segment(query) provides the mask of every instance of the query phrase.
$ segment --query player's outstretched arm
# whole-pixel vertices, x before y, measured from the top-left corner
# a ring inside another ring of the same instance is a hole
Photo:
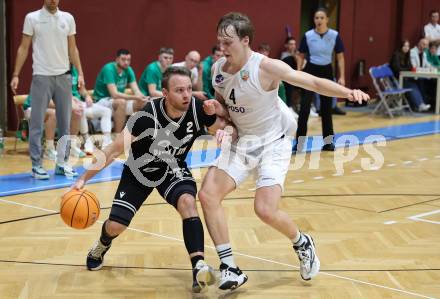
[[[134,138],[126,127],[116,138],[113,142],[102,150],[103,155],[98,155],[94,157],[93,162],[94,167],[92,169],[88,169],[85,173],[80,176],[77,181],[73,184],[71,188],[79,190],[83,188],[86,182],[93,177],[100,171],[106,167],[110,164],[119,156],[124,152],[124,147],[132,142]]]
[[[346,98],[352,101],[360,102],[369,100],[368,94],[356,89],[352,90],[327,79],[319,78],[301,71],[296,71],[291,68],[285,63],[279,60],[267,58],[264,58],[261,64],[261,71],[274,81],[284,81],[296,86],[313,91],[320,94],[330,97]]]

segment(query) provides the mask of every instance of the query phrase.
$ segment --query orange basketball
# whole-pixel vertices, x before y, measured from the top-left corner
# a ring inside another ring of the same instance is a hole
[[[100,207],[99,202],[95,195],[91,192],[84,189],[80,191],[78,190],[72,190],[65,194],[62,198],[60,206],[60,215],[63,220],[67,225],[76,229],[84,229],[94,224],[99,217],[100,211]]]

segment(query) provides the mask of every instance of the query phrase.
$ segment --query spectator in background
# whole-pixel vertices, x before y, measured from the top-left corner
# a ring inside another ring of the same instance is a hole
[[[424,27],[424,34],[425,38],[427,38],[429,42],[433,42],[437,44],[438,47],[440,44],[440,33],[439,16],[439,12],[436,10],[432,10],[430,13],[430,23],[426,24]],[[440,48],[438,48],[437,51],[437,56],[440,56]]]
[[[191,94],[201,100],[205,100],[209,99],[205,95],[203,91],[202,72],[202,66],[200,62],[201,57],[198,51],[193,50],[188,53],[185,57],[184,61],[172,64],[175,66],[181,66],[186,68],[191,71],[191,78],[193,90]]]
[[[437,56],[439,46],[438,45],[438,44],[434,42],[430,42],[429,44],[429,48],[430,49],[426,50],[427,60],[430,65],[440,70],[440,59],[438,55]]]
[[[425,38],[421,38],[416,46],[410,50],[410,58],[411,64],[413,68],[429,68],[429,64],[427,60],[426,52],[425,51],[428,47],[429,43],[427,39]]]
[[[281,60],[285,60],[283,59],[290,56],[296,56],[297,49],[296,44],[296,40],[292,37],[287,37],[284,44],[285,49],[286,50],[281,53],[280,58]]]
[[[84,79],[75,37],[76,33],[76,26],[74,18],[70,13],[59,10],[58,5],[60,1],[43,0],[43,7],[39,10],[28,13],[25,18],[22,39],[17,54],[14,71],[10,85],[15,95],[19,82],[19,75],[28,55],[30,45],[32,44],[33,72],[30,94],[32,98],[32,108],[29,137],[29,148],[32,165],[32,176],[37,179],[49,179],[49,173],[42,167],[41,158],[42,154],[41,142],[42,132],[46,111],[50,101],[52,98],[56,106],[57,124],[60,136],[63,137],[69,134],[72,105],[71,96],[71,80],[69,72],[70,66],[69,57],[79,72],[78,85],[84,85]],[[55,175],[64,175],[69,177],[78,176],[77,172],[67,164],[69,153],[70,143],[67,138],[62,138],[58,147],[55,171]]]
[[[438,55],[437,57],[438,49],[439,47],[437,43],[433,42],[429,42],[429,49],[425,50],[427,58],[427,60],[430,66],[437,69],[437,71],[440,71],[440,59]],[[437,80],[433,79],[425,79],[425,83],[424,87],[425,87],[426,96],[431,104],[435,107],[436,102],[436,98]]]
[[[217,45],[212,48],[212,50],[211,55],[205,58],[202,63],[203,75],[203,90],[206,94],[206,95],[209,99],[213,99],[214,97],[214,92],[215,94],[212,84],[212,75],[211,70],[212,66],[217,60],[223,56],[223,52],[220,47]]]
[[[76,100],[83,109],[83,117],[81,117],[79,130],[84,142],[84,152],[87,154],[92,154],[94,149],[94,144],[89,135],[88,124],[87,119],[99,119],[101,130],[103,134],[103,139],[102,146],[103,148],[112,142],[111,131],[112,124],[111,122],[112,112],[111,108],[96,104],[88,93],[84,85],[79,90],[77,86],[78,73],[75,67],[72,64],[71,68],[72,80],[72,92],[73,100]],[[70,133],[75,136],[78,132],[78,131]]]
[[[410,42],[407,40],[403,40],[400,47],[397,51],[396,50],[393,54],[390,61],[390,66],[393,72],[395,77],[398,78],[401,71],[410,71],[412,68],[409,51],[410,49]],[[409,96],[408,98],[412,106],[416,108],[420,112],[428,110],[430,107],[430,105],[425,104],[424,100],[417,81],[419,81],[412,78],[405,78],[403,84],[405,88],[409,88],[413,89],[409,92]]]
[[[298,55],[297,51],[296,42],[293,37],[287,37],[285,43],[286,51],[281,53],[281,60],[287,64],[293,69],[296,70],[298,69],[297,64],[297,55]],[[299,96],[296,91],[300,91],[292,85],[285,82],[283,82],[286,92],[286,104],[291,108],[295,110],[294,107],[298,107],[296,110],[299,110]]]
[[[425,38],[421,38],[415,47],[410,50],[410,59],[412,68],[417,70],[418,68],[427,69],[431,66],[427,60],[426,50],[428,49],[429,41]],[[424,98],[428,98],[426,102],[431,102],[432,95],[429,91],[429,88],[433,81],[433,80],[418,78],[415,81],[418,86],[420,91]]]
[[[56,120],[55,105],[52,100],[49,103],[48,107],[45,112],[44,119],[44,128],[45,144],[45,148],[43,153],[43,157],[50,160],[56,160],[57,153],[55,149],[55,142],[54,144],[56,125]],[[26,119],[30,122],[31,116],[31,105],[32,99],[29,94],[23,105],[24,117]]]
[[[57,154],[54,141],[57,125],[56,110],[56,106],[53,100],[51,99],[48,104],[45,113],[43,121],[44,121],[44,135],[46,140],[45,149],[43,153],[43,157],[50,160],[56,160]],[[70,120],[70,135],[76,135],[80,126],[81,120],[84,115],[84,110],[82,106],[78,104],[78,102],[72,98],[72,108]],[[30,93],[26,99],[23,105],[24,117],[30,122],[32,121],[31,117],[32,115],[32,98]],[[85,153],[73,143],[71,146],[71,154],[77,157],[81,158],[85,156]]]
[[[335,52],[338,63],[339,76],[338,83],[344,86],[345,82],[344,48],[341,37],[337,31],[328,28],[328,15],[326,9],[320,7],[314,14],[315,28],[306,32],[301,42],[299,50],[300,54],[297,63],[299,71],[303,63],[306,53],[308,56],[308,62],[305,67],[304,71],[315,76],[331,80],[333,81],[334,77],[332,64],[333,52]],[[334,135],[332,119],[332,98],[321,95],[321,108],[322,128],[324,140],[324,145],[321,150],[328,151],[334,151],[335,147],[333,139]],[[295,149],[302,151],[307,133],[307,123],[310,112],[312,100],[314,96],[314,92],[305,89],[301,102],[298,122],[297,137],[298,143]]]
[[[117,51],[115,61],[105,64],[98,75],[96,81],[93,96],[94,99],[97,104],[108,108],[113,109],[114,127],[116,133],[120,133],[124,127],[126,116],[133,114],[133,112],[141,110],[145,105],[148,99],[141,92],[137,84],[135,74],[133,70],[130,66],[131,60],[131,55],[129,51],[125,49],[121,49]],[[133,95],[125,94],[125,88],[131,88]]]
[[[162,76],[166,69],[172,64],[174,55],[174,51],[172,48],[162,47],[159,52],[158,60],[154,61],[148,65],[143,72],[139,81],[139,85],[141,90],[144,95],[154,97],[163,97],[162,88]]]
[[[258,47],[257,52],[264,55],[265,56],[269,57],[271,49],[270,45],[267,43],[261,43]],[[282,81],[281,80],[279,86],[278,91],[278,95],[285,104],[287,102],[286,95],[286,90]]]

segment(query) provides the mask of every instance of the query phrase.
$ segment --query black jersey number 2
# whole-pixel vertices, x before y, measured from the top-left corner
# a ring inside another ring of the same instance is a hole
[[[233,88],[230,94],[229,99],[233,101],[234,105],[236,105],[236,102],[234,89]]]

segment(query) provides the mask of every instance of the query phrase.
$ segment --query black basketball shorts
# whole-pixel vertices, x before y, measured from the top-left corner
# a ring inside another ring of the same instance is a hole
[[[155,187],[159,193],[166,201],[177,209],[177,203],[180,196],[184,194],[192,195],[195,199],[197,192],[197,187],[195,181],[186,165],[179,169],[179,176],[165,167],[165,170],[161,169],[164,176],[159,185],[152,187],[147,186],[139,181],[127,166],[124,167],[118,187],[115,194],[110,214],[109,219],[124,225],[128,226],[136,213]],[[153,173],[149,178],[158,178],[157,174]]]

